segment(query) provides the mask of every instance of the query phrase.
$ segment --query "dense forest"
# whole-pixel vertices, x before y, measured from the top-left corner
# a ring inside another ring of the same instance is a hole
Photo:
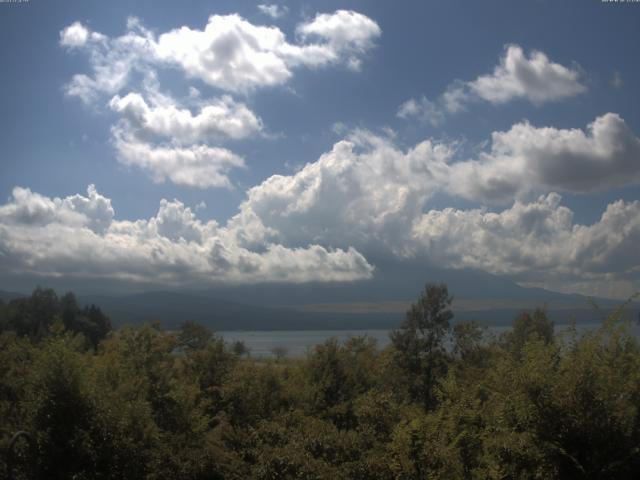
[[[52,290],[38,289],[30,296],[0,306],[0,479],[9,476],[7,461],[12,461],[15,478],[78,479],[533,479],[636,479],[640,468],[640,349],[620,309],[605,319],[599,329],[580,335],[573,329],[557,333],[543,309],[520,314],[509,333],[492,337],[474,323],[453,323],[452,300],[445,285],[428,284],[383,351],[368,337],[352,338],[342,343],[332,339],[316,347],[304,358],[255,359],[239,345],[228,345],[204,326],[186,321],[179,331],[163,331],[157,323],[112,330],[108,317],[96,306],[80,307],[72,293],[59,297]],[[14,443],[9,459],[9,441],[18,430],[30,435]]]

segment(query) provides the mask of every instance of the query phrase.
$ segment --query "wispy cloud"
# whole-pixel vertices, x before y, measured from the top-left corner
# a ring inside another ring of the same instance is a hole
[[[257,7],[259,11],[268,16],[274,19],[277,19],[285,16],[288,12],[288,6],[282,6],[275,4],[259,4]]]

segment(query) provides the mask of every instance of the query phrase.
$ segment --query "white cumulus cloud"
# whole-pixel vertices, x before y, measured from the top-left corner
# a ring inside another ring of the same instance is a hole
[[[63,199],[57,198],[52,199],[41,195],[24,188],[16,187],[13,191],[13,201],[0,206],[0,218],[10,224],[17,224],[30,225],[36,228],[58,222],[76,226],[86,227],[97,233],[105,231],[109,227],[114,216],[114,211],[111,205],[111,201],[98,193],[94,185],[89,185],[86,197],[81,195],[70,196]]]
[[[587,89],[580,81],[580,75],[578,71],[551,61],[542,51],[532,51],[527,58],[521,46],[515,45],[509,45],[500,61],[491,74],[481,76],[468,84],[472,92],[479,97],[492,103],[503,103],[516,98],[524,98],[535,104],[554,101],[584,93]]]
[[[299,25],[295,31],[305,39],[317,37],[325,40],[333,52],[338,56],[346,55],[349,68],[356,69],[360,68],[362,55],[374,46],[374,40],[381,35],[381,30],[377,23],[368,17],[357,12],[344,10],[339,10],[331,14],[317,14],[313,20]]]
[[[640,278],[640,260],[636,246],[640,237],[640,202],[615,201],[607,206],[599,220],[591,225],[578,224],[556,191],[584,192],[639,182],[639,141],[617,114],[598,117],[585,131],[536,127],[523,123],[493,135],[493,145],[476,160],[457,159],[456,146],[427,140],[405,150],[397,146],[392,138],[357,130],[315,161],[289,175],[274,175],[249,190],[237,213],[224,226],[198,220],[196,213],[177,201],[162,201],[157,216],[133,222],[115,220],[110,202],[91,187],[86,195],[52,199],[18,188],[9,203],[0,208],[0,252],[3,264],[16,271],[64,274],[68,264],[89,275],[121,276],[131,279],[157,278],[160,282],[201,282],[213,275],[221,281],[295,281],[369,278],[373,269],[367,258],[410,259],[449,268],[476,268],[493,273],[510,275],[522,282],[618,296],[628,293]],[[430,208],[433,197],[444,194],[465,197],[481,201],[501,200],[509,204],[504,210]],[[87,267],[75,264],[93,254]],[[568,168],[574,175],[564,175],[560,167]],[[207,177],[199,171],[191,181]],[[136,152],[132,157],[143,158],[148,154]],[[168,148],[161,155],[172,158]],[[531,200],[534,191],[543,194]]]
[[[527,56],[521,46],[513,44],[505,47],[505,51],[492,73],[482,75],[471,81],[454,80],[436,100],[430,101],[423,97],[419,99],[410,99],[401,105],[398,111],[398,116],[405,119],[412,118],[428,123],[435,124],[439,123],[448,115],[465,110],[470,103],[481,100],[494,104],[502,104],[513,100],[524,99],[536,105],[557,101],[584,93],[588,89],[582,82],[580,71],[551,61],[544,52],[533,50]]]
[[[200,188],[217,188],[221,187],[230,188],[231,182],[228,176],[230,170],[234,168],[240,168],[245,166],[244,159],[227,149],[220,147],[214,147],[203,144],[192,145],[185,147],[169,144],[156,145],[141,140],[120,126],[116,126],[112,128],[113,136],[113,142],[116,149],[119,162],[125,165],[139,168],[146,172],[155,182],[161,183],[167,180],[179,185]]]
[[[589,193],[629,185],[640,184],[640,140],[617,114],[609,113],[597,118],[584,130],[533,126],[527,123],[518,123],[506,132],[494,132],[488,150],[473,159],[458,158],[457,145],[426,140],[408,149],[399,148],[391,138],[357,130],[345,139],[336,143],[331,150],[291,175],[275,175],[248,191],[246,200],[232,224],[242,225],[242,234],[250,241],[249,231],[261,241],[262,235],[295,245],[313,241],[339,246],[353,245],[360,249],[372,244],[384,244],[399,252],[407,250],[406,239],[412,222],[419,217],[433,195],[442,194],[464,198],[484,204],[512,204],[515,200],[527,201],[538,195],[553,192]]]
[[[153,218],[134,221],[116,220],[109,200],[97,193],[94,187],[90,186],[86,197],[79,195],[63,198],[49,198],[18,187],[7,204],[0,206],[0,264],[5,274],[30,275],[144,282],[148,284],[192,286],[206,284],[235,283],[331,281],[348,281],[370,277],[374,269],[355,249],[330,249],[314,244],[294,249],[272,243],[263,244],[258,252],[238,246],[235,237],[212,221],[203,222],[187,207],[178,201],[162,201],[158,213]]]
[[[65,47],[74,48],[84,46],[89,38],[89,30],[79,22],[75,22],[60,32],[60,44]]]
[[[640,276],[640,255],[636,246],[640,238],[640,202],[619,201],[609,204],[599,220],[590,226],[573,223],[573,211],[560,205],[561,197],[553,192],[530,203],[516,202],[511,208],[495,213],[480,209],[467,210],[447,209],[430,211],[417,219],[413,227],[413,237],[431,260],[440,265],[457,268],[475,268],[497,274],[507,274],[519,276],[530,284],[594,294],[622,297],[633,294]]]
[[[228,188],[233,185],[229,177],[231,169],[245,167],[244,159],[221,145],[226,141],[243,139],[260,133],[263,129],[262,122],[245,104],[235,102],[231,97],[226,96],[200,103],[199,111],[194,114],[191,110],[177,105],[175,100],[150,88],[147,93],[150,103],[139,93],[130,93],[123,97],[115,95],[109,103],[111,109],[121,115],[121,119],[112,128],[112,141],[120,163],[142,169],[156,182],[168,181],[180,185],[199,188]]]
[[[615,280],[628,291],[640,272],[640,258],[630,249],[639,232],[640,202],[615,202],[608,206],[600,221],[592,225],[581,225],[573,223],[573,212],[560,204],[561,198],[555,191],[588,192],[616,186],[640,183],[639,141],[618,115],[608,114],[596,119],[586,131],[534,127],[520,123],[507,132],[495,132],[491,148],[477,160],[458,160],[455,146],[427,140],[407,150],[398,149],[391,139],[360,131],[335,144],[331,151],[291,175],[275,175],[249,190],[238,214],[230,220],[228,226],[240,245],[250,246],[272,241],[294,248],[311,242],[338,248],[354,247],[368,258],[414,258],[444,267],[480,269],[499,274],[519,275],[523,281],[539,281],[545,271],[550,285],[580,285],[588,277],[602,294],[609,281]],[[494,213],[483,208],[428,210],[432,198],[437,194],[463,197],[482,202],[500,201],[512,206]],[[545,193],[541,197],[531,200],[533,192]]]
[[[246,200],[240,205],[240,213],[230,221],[231,230],[236,230],[240,241],[249,245],[271,239],[290,246],[298,246],[311,242],[334,246],[389,250],[402,254],[405,244],[402,239],[409,232],[412,221],[420,212],[425,203],[438,189],[439,169],[446,168],[445,161],[453,154],[449,146],[426,141],[405,152],[396,147],[386,138],[378,137],[368,132],[357,132],[348,139],[336,143],[332,150],[292,175],[275,175],[248,191]]]
[[[228,149],[224,142],[244,139],[261,134],[264,130],[262,121],[249,107],[226,94],[209,100],[202,100],[199,91],[192,87],[189,94],[190,103],[198,102],[198,109],[194,111],[159,91],[157,68],[180,68],[187,77],[195,78],[226,91],[245,93],[256,88],[284,84],[292,75],[292,69],[302,66],[315,67],[340,63],[353,67],[373,45],[372,38],[380,35],[380,30],[373,20],[355,12],[341,10],[331,14],[319,14],[313,21],[299,25],[302,42],[290,43],[279,28],[253,24],[238,15],[212,15],[202,31],[185,26],[157,35],[144,27],[137,18],[129,18],[125,35],[111,38],[91,30],[77,21],[60,32],[60,44],[66,48],[82,50],[88,54],[92,74],[76,74],[66,86],[66,93],[89,103],[105,95],[110,95],[109,108],[120,115],[120,119],[112,128],[112,138],[120,163],[142,169],[156,182],[169,181],[180,185],[201,188],[230,187],[232,183],[229,176],[231,169],[245,166],[243,158]],[[121,90],[138,79],[144,88],[142,93],[130,92],[121,97]],[[307,35],[314,38],[306,42]]]
[[[212,15],[203,30],[184,26],[156,35],[146,28],[135,17],[128,20],[126,34],[111,38],[90,30],[79,22],[75,22],[60,32],[60,44],[65,47],[82,49],[88,53],[93,75],[76,74],[66,87],[67,94],[77,96],[87,102],[94,99],[100,94],[116,94],[130,81],[133,72],[147,73],[151,69],[159,67],[178,67],[189,77],[198,79],[210,85],[229,92],[247,92],[258,88],[285,84],[293,74],[292,69],[302,66],[317,67],[341,63],[351,67],[359,66],[362,56],[374,45],[373,40],[381,34],[381,30],[373,20],[356,12],[341,10],[331,14],[319,14],[313,21],[299,25],[297,30],[304,41],[300,43],[290,43],[278,27],[255,25],[238,15]]]
[[[452,165],[448,185],[452,192],[469,199],[492,202],[509,202],[515,197],[521,197],[533,192],[556,190],[575,193],[591,193],[640,183],[640,140],[618,114],[608,113],[595,119],[585,131],[578,129],[558,129],[550,127],[535,127],[528,123],[518,123],[505,132],[493,132],[491,150],[483,154],[476,160],[458,162]]]
[[[227,139],[232,139],[236,140],[246,138],[261,132],[263,128],[262,122],[245,104],[236,102],[229,96],[223,96],[204,103],[195,115],[188,108],[180,108],[174,102],[169,102],[163,105],[148,105],[143,96],[137,93],[130,93],[123,97],[116,96],[111,99],[110,104],[111,109],[119,113],[126,119],[129,129],[141,138],[157,136],[183,144],[209,141],[216,142]]]

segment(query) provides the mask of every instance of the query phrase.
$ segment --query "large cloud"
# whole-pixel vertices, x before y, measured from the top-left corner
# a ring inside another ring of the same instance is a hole
[[[560,195],[552,193],[530,203],[517,202],[510,208],[498,213],[477,209],[464,211],[451,208],[430,211],[417,219],[413,227],[413,237],[430,259],[440,265],[457,268],[475,268],[493,273],[515,275],[530,284],[594,294],[607,295],[618,297],[633,294],[640,276],[640,254],[636,246],[640,240],[640,202],[619,201],[609,204],[599,220],[591,225],[573,224],[573,212],[560,204]]]
[[[179,201],[162,201],[157,214],[148,220],[124,221],[114,219],[110,201],[90,187],[87,197],[77,195],[61,199],[44,197],[28,190],[16,188],[10,202],[0,208],[0,264],[4,274],[15,274],[128,281],[183,286],[223,283],[342,281],[362,279],[372,276],[373,268],[354,247],[331,248],[318,243],[297,247],[266,240],[250,247],[240,240],[238,233],[248,231],[237,224],[221,227],[215,221],[203,222]],[[636,246],[640,240],[640,202],[615,202],[607,206],[599,221],[591,225],[574,224],[572,211],[561,205],[559,195],[552,193],[528,203],[518,202],[499,213],[482,209],[461,210],[450,208],[417,214],[405,230],[381,229],[378,237],[361,243],[365,252],[387,247],[387,254],[447,268],[474,268],[497,274],[508,274],[526,283],[568,289],[575,288],[584,292],[620,296],[631,292],[640,275],[640,255]],[[342,241],[337,233],[332,237],[336,243],[347,245],[352,237],[346,231]],[[282,225],[271,234],[281,238],[290,233]],[[407,248],[401,252],[393,249],[394,242]]]
[[[300,66],[317,67],[333,64],[345,64],[351,67],[359,67],[362,56],[373,46],[373,40],[381,34],[381,30],[373,20],[356,12],[340,10],[332,14],[318,14],[314,20],[299,25],[297,30],[304,41],[300,43],[289,43],[284,33],[276,27],[255,25],[238,15],[211,15],[203,31],[184,26],[156,36],[133,18],[128,21],[126,34],[113,38],[92,31],[77,21],[60,32],[60,44],[71,50],[83,50],[88,53],[93,72],[92,76],[81,74],[74,76],[66,89],[67,93],[91,102],[99,93],[116,94],[127,84],[133,71],[145,72],[152,66],[178,67],[189,77],[198,79],[212,86],[231,92],[247,92],[258,88],[284,84],[292,75],[292,69]]]
[[[232,226],[239,225],[244,239],[251,243],[250,231],[259,241],[274,237],[293,246],[313,241],[339,246],[347,244],[363,248],[372,244],[386,245],[388,250],[405,251],[408,232],[414,219],[419,217],[433,195],[440,194],[462,197],[485,204],[500,203],[512,204],[515,199],[531,199],[533,195],[555,191],[585,193],[640,183],[640,141],[617,114],[607,114],[595,119],[586,132],[576,129],[536,128],[527,123],[517,124],[508,131],[493,133],[491,148],[476,159],[458,159],[455,144],[445,144],[427,140],[405,151],[396,146],[391,139],[358,130],[345,140],[336,143],[332,150],[293,175],[272,177],[249,191],[237,217],[232,220]]]
[[[100,195],[90,185],[87,197],[76,195],[62,199],[45,197],[26,189],[16,188],[10,202],[0,207],[0,264],[4,273],[131,281],[182,286],[222,283],[253,283],[273,281],[295,282],[318,281],[346,281],[369,277],[373,269],[355,249],[329,249],[312,244],[299,249],[266,242],[258,252],[237,246],[232,235],[212,221],[202,223],[193,212],[178,201],[162,201],[157,215],[147,220],[119,221],[113,218],[114,212],[108,199]]]
[[[576,263],[576,244],[573,239],[574,229],[572,211],[560,205],[560,195],[552,193],[529,203],[516,202],[512,207],[496,214],[483,209],[462,210],[451,208],[430,211],[416,218],[412,230],[413,237],[421,248],[440,264],[456,268],[472,267],[495,273],[517,273],[564,268]]]
[[[451,83],[437,99],[432,101],[423,96],[418,99],[410,99],[401,105],[397,115],[402,118],[415,118],[426,123],[436,125],[442,122],[447,114],[457,113],[465,109],[469,103],[480,100],[496,104],[501,104],[518,99],[524,99],[536,105],[557,101],[578,95],[586,91],[586,87],[581,81],[579,69],[567,67],[551,61],[544,52],[533,51],[527,56],[519,45],[508,45],[498,64],[490,74],[482,75],[471,81],[457,80]]]
[[[133,222],[116,221],[109,201],[90,188],[88,195],[51,199],[17,188],[11,201],[0,209],[0,256],[13,271],[65,274],[75,268],[87,275],[176,282],[228,281],[232,282],[328,280],[367,278],[373,270],[366,258],[411,259],[448,268],[476,268],[498,274],[512,275],[523,282],[611,295],[628,294],[640,276],[640,259],[636,246],[640,237],[640,202],[615,202],[607,206],[600,220],[591,225],[575,224],[572,211],[560,204],[560,196],[554,190],[582,191],[639,182],[638,140],[617,115],[607,114],[595,120],[588,132],[516,125],[510,131],[494,133],[493,146],[478,160],[456,160],[456,146],[426,141],[404,151],[389,138],[358,130],[316,160],[292,175],[275,175],[249,190],[237,213],[223,228],[214,222],[202,222],[182,203],[163,201],[155,218]],[[485,208],[429,210],[433,196],[445,194],[493,200],[498,196],[487,193],[504,185],[517,187],[503,189],[499,199],[510,199],[510,206],[496,213]],[[553,170],[561,164],[576,174],[563,176]],[[548,192],[531,201],[531,192]]]
[[[507,132],[493,132],[491,150],[481,155],[478,160],[459,162],[451,166],[451,170],[448,174],[448,186],[453,193],[470,199],[491,202],[510,202],[515,197],[522,197],[534,192],[555,190],[576,193],[588,193],[606,190],[610,188],[636,184],[640,183],[640,140],[629,128],[618,114],[609,113],[595,119],[587,128],[586,132],[579,129],[558,129],[550,127],[537,128],[525,122],[516,124]]]
[[[272,177],[250,190],[237,215],[229,221],[229,228],[240,244],[247,246],[273,240],[293,248],[311,242],[343,249],[352,245],[368,257],[420,258],[428,263],[457,268],[477,268],[495,273],[518,275],[524,281],[539,283],[542,277],[556,288],[562,285],[579,285],[587,277],[600,289],[616,279],[637,281],[640,261],[632,247],[640,230],[640,203],[617,202],[608,206],[600,221],[592,225],[573,224],[573,212],[560,205],[560,197],[554,190],[585,192],[640,182],[640,157],[637,140],[617,114],[607,114],[595,120],[588,132],[516,125],[511,131],[494,133],[493,147],[478,160],[455,160],[456,146],[425,141],[406,151],[400,149],[389,139],[366,132],[357,132],[293,175]],[[482,209],[461,210],[451,209],[425,211],[436,194],[462,196],[483,202],[504,201],[513,206],[497,213]],[[530,202],[532,192],[551,192]],[[567,168],[565,176],[553,169]]]
[[[52,199],[33,192],[28,189],[17,187],[13,190],[13,197],[12,201],[0,207],[0,217],[5,224],[28,225],[36,228],[45,226],[51,223],[62,223],[79,227],[85,227],[96,233],[102,233],[109,227],[114,216],[114,210],[111,205],[111,201],[98,193],[94,185],[90,185],[87,190],[87,196],[77,195],[70,196],[63,199],[57,198]]]
[[[401,253],[405,246],[401,240],[429,197],[439,189],[437,182],[446,166],[445,162],[452,154],[451,147],[426,141],[403,153],[389,139],[376,136],[368,132],[360,131],[334,145],[333,149],[291,176],[275,175],[248,191],[247,199],[240,207],[240,212],[229,224],[237,233],[240,241],[250,245],[271,238],[290,246],[300,246],[312,241],[327,245],[377,246],[385,250]]]

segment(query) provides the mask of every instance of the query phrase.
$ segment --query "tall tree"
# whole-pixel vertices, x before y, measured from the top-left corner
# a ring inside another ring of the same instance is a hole
[[[546,344],[552,343],[554,339],[554,324],[548,317],[546,309],[542,308],[537,308],[532,312],[523,312],[514,320],[513,330],[506,335],[506,341],[511,350],[517,355],[519,355],[524,345],[531,341],[541,341]]]
[[[48,334],[49,329],[55,320],[59,318],[59,305],[58,298],[54,290],[37,287],[30,297],[17,299],[10,302],[11,316],[9,323],[9,327],[21,336],[28,336],[31,340],[35,341],[39,340]]]
[[[427,283],[417,302],[413,304],[407,312],[406,318],[399,329],[392,332],[390,336],[394,347],[396,362],[407,375],[409,386],[409,393],[413,399],[420,402],[428,409],[432,408],[435,403],[434,388],[438,378],[446,372],[447,365],[444,341],[446,336],[450,331],[450,321],[453,317],[451,306],[453,299],[449,294],[447,286],[443,284]]]

